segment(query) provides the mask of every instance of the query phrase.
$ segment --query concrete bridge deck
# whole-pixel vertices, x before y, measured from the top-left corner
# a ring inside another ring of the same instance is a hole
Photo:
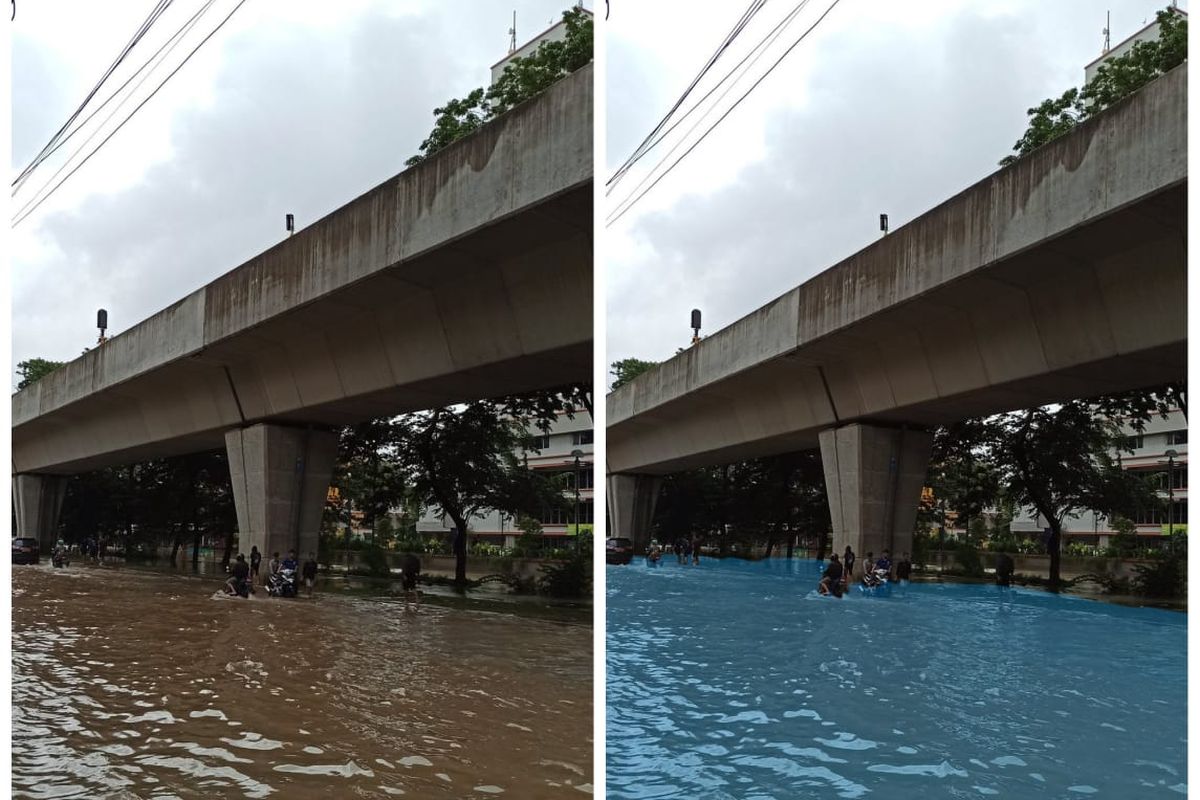
[[[1187,263],[1187,76],[1184,64],[1073,131],[968,188],[925,214],[612,393],[607,397],[607,469],[620,480],[610,483],[610,511],[618,528],[644,528],[649,501],[631,476],[647,476],[821,446],[831,493],[843,484],[860,493],[859,473],[838,475],[848,465],[884,458],[879,487],[895,496],[900,472],[918,487],[924,473],[922,429],[968,417],[1165,383],[1186,377]],[[887,510],[900,536],[912,534],[906,500]],[[834,435],[855,426],[906,435]]]

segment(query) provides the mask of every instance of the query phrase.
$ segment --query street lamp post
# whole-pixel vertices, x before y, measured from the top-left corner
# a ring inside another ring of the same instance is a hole
[[[1173,549],[1174,548],[1173,533],[1173,518],[1174,514],[1173,501],[1173,463],[1178,454],[1174,449],[1168,449],[1165,454],[1168,460],[1168,472],[1167,476],[1168,492],[1168,546]]]
[[[574,449],[571,454],[574,458],[574,481],[575,503],[575,512],[574,516],[576,541],[576,549],[578,553],[581,547],[580,524],[580,460],[584,453],[578,449]]]

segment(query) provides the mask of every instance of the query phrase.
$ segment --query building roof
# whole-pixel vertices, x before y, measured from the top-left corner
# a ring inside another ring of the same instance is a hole
[[[564,24],[561,19],[517,47],[493,64],[489,69],[493,69],[510,58],[516,53],[528,46],[531,43],[539,40],[552,30],[560,25]],[[577,7],[586,14],[590,16],[594,16],[593,12],[585,8],[580,3]]]
[[[1085,71],[1103,60],[1112,56],[1113,52],[1119,49],[1131,41],[1136,39],[1148,30],[1158,24],[1157,19],[1148,23],[1131,35],[1111,47],[1091,62],[1085,65]],[[1168,6],[1166,9],[1177,13],[1186,18],[1187,12],[1174,6]]]

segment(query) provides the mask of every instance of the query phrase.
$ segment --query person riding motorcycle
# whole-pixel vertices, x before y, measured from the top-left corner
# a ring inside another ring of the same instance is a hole
[[[56,567],[64,567],[67,563],[67,548],[63,540],[59,539],[56,544],[52,554],[52,564]]]
[[[225,585],[226,594],[248,597],[251,590],[249,579],[250,568],[243,554],[238,554],[235,562],[231,569],[231,574]]]

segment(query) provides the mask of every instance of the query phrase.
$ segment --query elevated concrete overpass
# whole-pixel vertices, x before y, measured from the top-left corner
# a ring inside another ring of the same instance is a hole
[[[885,237],[617,390],[607,397],[607,460],[611,519],[619,534],[644,540],[652,515],[658,475],[783,452],[821,447],[836,540],[866,551],[908,546],[929,454],[931,426],[1007,410],[1155,385],[1186,377],[1186,300],[1187,80],[1185,64],[1072,132],[969,188]]]
[[[334,426],[462,401],[592,380],[592,66],[587,66],[473,134],[369,192],[12,397],[14,497],[20,532],[52,537],[67,475],[106,466],[225,446],[229,453],[243,550],[256,543],[262,551],[314,548],[336,446]]]

